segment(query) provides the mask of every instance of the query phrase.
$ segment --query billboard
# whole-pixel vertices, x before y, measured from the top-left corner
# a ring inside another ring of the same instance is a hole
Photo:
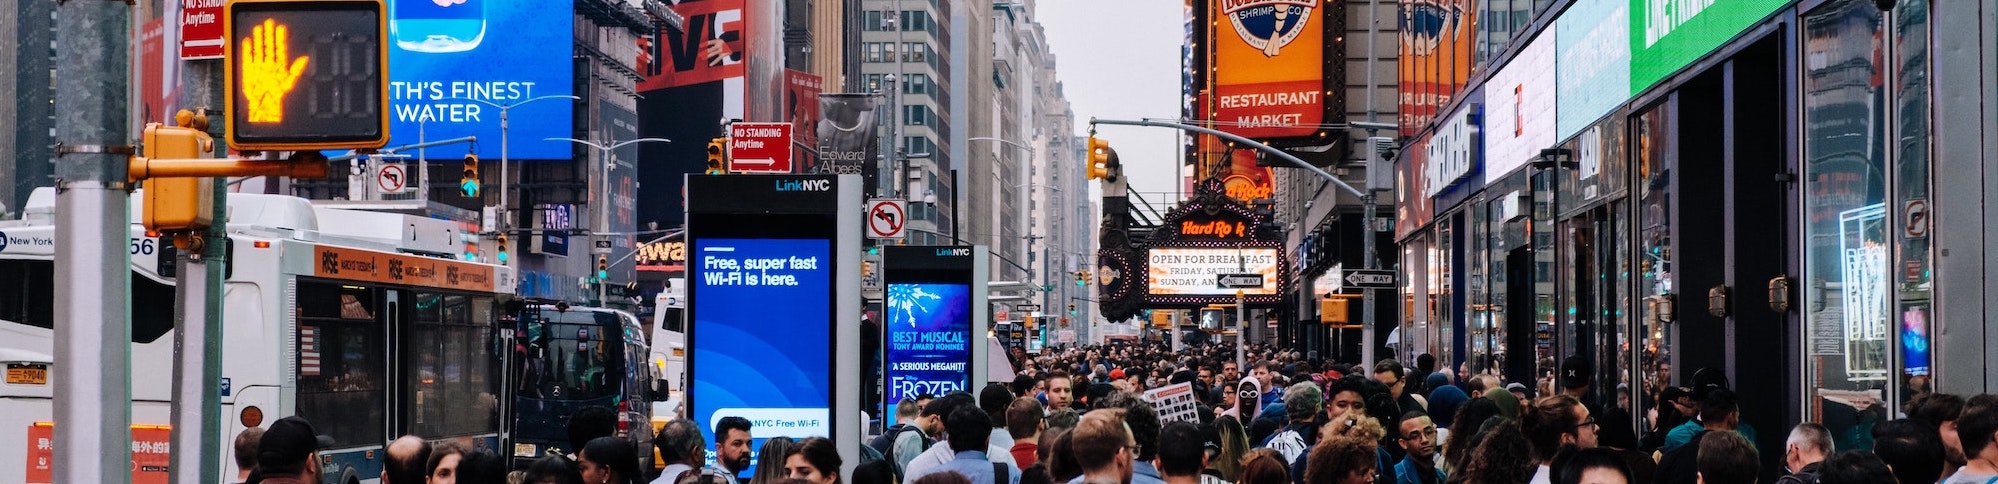
[[[719,120],[776,121],[781,119],[746,117],[745,79],[750,61],[774,61],[749,55],[749,41],[755,32],[747,21],[752,17],[743,0],[689,0],[674,2],[668,7],[685,19],[684,29],[662,28],[638,39],[637,58],[632,61],[642,78],[636,85],[642,96],[637,103],[642,136],[670,139],[675,143],[646,143],[638,145],[642,160],[637,167],[637,185],[645,187],[637,196],[639,225],[656,221],[662,228],[676,225],[683,220],[683,176],[704,171],[705,141],[727,135]]]
[[[829,172],[845,174],[857,174],[862,172],[864,165],[874,160],[880,145],[877,135],[875,110],[878,97],[871,94],[842,94],[820,94],[820,119],[816,131],[820,158],[831,167]]]
[[[1206,119],[1211,119],[1231,133],[1254,138],[1308,137],[1319,133],[1329,110],[1344,108],[1327,104],[1328,64],[1336,71],[1338,62],[1327,63],[1326,52],[1339,52],[1340,43],[1327,44],[1325,31],[1341,27],[1327,24],[1337,7],[1320,0],[1209,0],[1212,59],[1211,95],[1206,101]]]
[[[1690,2],[1670,2],[1654,0],[1630,0],[1629,20],[1630,64],[1630,94],[1634,95],[1642,92],[1664,78],[1719,47],[1790,1],[1786,0],[1714,0]]]
[[[512,119],[506,155],[512,159],[570,159],[573,144],[544,138],[572,136],[572,101],[562,98],[530,101],[543,96],[573,95],[571,0],[524,2],[472,0],[442,2],[430,0],[389,0],[389,32],[394,47],[389,47],[390,147],[464,136],[477,136],[476,153],[481,157],[499,159],[502,148],[501,109],[494,106],[514,106],[505,113]]]
[[[1218,287],[1218,276],[1222,274],[1250,273],[1262,275],[1264,284],[1261,288],[1248,289],[1244,292],[1249,295],[1277,295],[1279,259],[1278,248],[1154,248],[1148,252],[1148,290],[1150,295],[1187,295],[1232,296],[1236,290]]]
[[[1494,72],[1484,85],[1483,140],[1486,183],[1491,184],[1530,161],[1542,149],[1555,145],[1555,65],[1553,32],[1544,32],[1523,48],[1503,67]]]
[[[1479,8],[1474,0],[1401,0],[1399,25],[1399,77],[1400,99],[1398,105],[1400,133],[1411,136],[1430,123],[1442,107],[1448,105],[1465,86],[1475,67],[1473,50],[1476,43]]]
[[[884,404],[892,407],[904,399],[924,394],[941,395],[956,391],[970,391],[971,287],[967,284],[943,283],[891,283],[886,284],[885,356],[887,394]]]
[[[1555,21],[1558,106],[1556,139],[1567,139],[1621,104],[1630,95],[1631,53],[1628,33],[1630,5],[1628,0],[1578,0]]]
[[[821,109],[819,97],[822,92],[822,77],[806,72],[786,69],[785,120],[792,124],[793,148],[791,165],[796,173],[820,173],[817,132]]]

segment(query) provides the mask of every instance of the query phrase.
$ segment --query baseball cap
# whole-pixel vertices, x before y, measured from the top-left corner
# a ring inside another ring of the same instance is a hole
[[[1706,367],[1696,371],[1691,379],[1691,391],[1695,400],[1705,400],[1708,395],[1716,390],[1731,389],[1729,380],[1724,371],[1718,368]]]
[[[1109,372],[1109,374],[1111,379],[1122,379],[1126,378],[1126,374],[1122,368],[1114,369]]]
[[[297,416],[290,416],[278,420],[271,425],[259,442],[257,465],[267,473],[286,474],[299,471],[307,457],[314,452],[331,446],[335,443],[331,437],[318,434],[307,420]]]
[[[1563,360],[1560,367],[1560,382],[1563,388],[1572,389],[1588,386],[1593,377],[1593,366],[1589,360],[1580,356],[1570,356]]]
[[[1516,391],[1527,392],[1527,386],[1517,382],[1513,382],[1508,384],[1504,387],[1508,391]]]

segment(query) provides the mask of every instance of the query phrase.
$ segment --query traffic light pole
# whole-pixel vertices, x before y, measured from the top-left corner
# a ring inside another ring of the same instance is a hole
[[[211,224],[202,236],[208,241],[197,250],[177,251],[175,358],[172,389],[169,480],[170,484],[188,484],[212,481],[222,475],[220,455],[221,443],[221,414],[216,386],[221,379],[222,303],[227,260],[227,177],[213,177],[203,181],[212,184]],[[202,107],[223,105],[221,97],[224,62],[216,60],[194,60],[181,63],[181,106]],[[206,122],[204,127],[213,139],[223,139],[222,123]],[[212,156],[227,157],[226,144],[216,144]]]
[[[126,78],[130,6],[119,2],[58,2],[57,9],[55,75],[64,85],[55,91],[55,236],[54,283],[54,365],[62,375],[53,382],[53,481],[122,483],[130,481],[131,442],[129,324],[130,255],[127,249],[130,182],[126,175],[126,158],[135,153],[126,133],[128,112]]]
[[[1131,120],[1116,120],[1098,119],[1091,117],[1090,125],[1098,124],[1172,128],[1198,133],[1212,135],[1256,149],[1317,175],[1339,188],[1360,198],[1363,206],[1362,221],[1364,269],[1378,269],[1379,260],[1375,253],[1375,206],[1376,198],[1373,190],[1361,190],[1318,167],[1312,165],[1287,152],[1253,140],[1220,130],[1174,122],[1149,119]],[[1363,328],[1362,363],[1371,365],[1374,357],[1374,339],[1376,311],[1374,306],[1375,290],[1368,289],[1363,292]],[[1374,129],[1391,128],[1392,125],[1380,123],[1352,123],[1348,126]],[[1238,341],[1242,332],[1238,328]]]

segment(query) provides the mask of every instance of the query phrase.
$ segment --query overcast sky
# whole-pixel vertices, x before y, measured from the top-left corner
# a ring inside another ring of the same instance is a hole
[[[1039,0],[1034,17],[1043,25],[1050,48],[1057,57],[1057,73],[1074,112],[1077,134],[1086,134],[1090,117],[1107,119],[1178,118],[1181,83],[1180,51],[1184,33],[1183,2],[1156,0]],[[1178,189],[1178,131],[1163,128],[1119,126],[1101,126],[1097,133],[1117,150],[1133,188],[1155,204],[1168,203]]]

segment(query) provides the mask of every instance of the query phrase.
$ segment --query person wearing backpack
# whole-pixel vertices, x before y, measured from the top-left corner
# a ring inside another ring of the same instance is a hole
[[[895,424],[884,429],[883,433],[870,440],[868,445],[883,456],[894,457],[894,446],[903,433],[910,431],[915,431],[919,434],[924,434],[918,426],[920,420],[919,413],[925,403],[933,399],[934,395],[925,394],[912,398],[905,398],[895,406]],[[922,443],[925,450],[930,442],[926,440]]]
[[[989,414],[973,405],[956,405],[946,419],[948,445],[954,454],[952,459],[942,464],[911,472],[907,477],[907,482],[916,482],[926,475],[951,472],[963,475],[973,484],[1018,484],[1020,476],[1009,463],[995,462],[988,457],[989,436],[993,429]]]
[[[1808,484],[1816,482],[1821,463],[1831,454],[1835,452],[1834,445],[1828,430],[1820,424],[1805,422],[1796,426],[1790,434],[1786,442],[1784,460],[1785,467],[1790,473],[1780,478],[1776,484]]]

